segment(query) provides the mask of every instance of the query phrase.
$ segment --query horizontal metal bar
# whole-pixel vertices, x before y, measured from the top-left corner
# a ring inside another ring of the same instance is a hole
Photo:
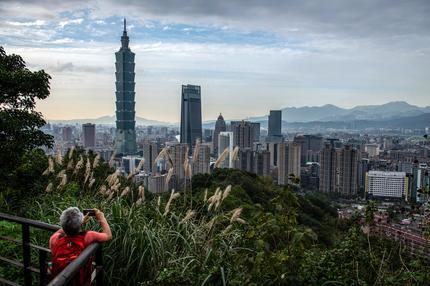
[[[2,256],[0,256],[0,261],[1,261],[14,265],[14,266],[23,268],[24,267],[22,263],[16,260],[7,258]]]
[[[3,284],[13,286],[21,286],[21,285],[11,281],[5,279],[0,277],[0,284]]]
[[[78,273],[81,268],[85,266],[85,264],[95,253],[100,246],[100,243],[93,243],[83,250],[83,252],[54,278],[47,286],[54,286],[67,285]]]
[[[60,226],[46,223],[39,221],[29,219],[16,216],[8,214],[2,213],[0,213],[0,219],[2,219],[14,222],[21,224],[29,225],[29,226],[33,227],[50,231],[56,231],[60,229]]]
[[[30,247],[40,250],[47,252],[47,253],[51,253],[51,250],[48,248],[41,246],[40,246],[30,243]]]
[[[22,244],[22,240],[17,239],[10,237],[4,236],[0,236],[0,240],[2,240],[14,242],[18,244]]]

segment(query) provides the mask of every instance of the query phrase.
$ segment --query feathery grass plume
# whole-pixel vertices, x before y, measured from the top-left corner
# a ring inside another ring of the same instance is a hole
[[[205,226],[207,229],[209,233],[212,229],[216,219],[219,217],[217,216],[213,217]]]
[[[232,225],[230,224],[223,230],[222,234],[225,235],[232,229]]]
[[[41,174],[43,175],[47,175],[54,172],[54,163],[51,156],[48,156],[48,166],[46,170]]]
[[[69,149],[68,156],[69,160],[72,158],[75,150],[75,146],[73,146]]]
[[[56,163],[60,165],[62,164],[62,159],[61,150],[58,150],[55,158]]]
[[[81,155],[79,160],[76,164],[74,172],[73,172],[74,174],[79,172],[79,170],[83,167],[84,163],[84,159],[82,155]]]
[[[179,193],[175,193],[174,189],[172,189],[171,194],[167,203],[165,207],[165,213],[164,211],[163,216],[165,216],[169,213],[170,209],[170,204],[171,206],[172,201],[179,197],[180,195]]]
[[[121,186],[121,184],[118,180],[117,183],[113,186],[111,188],[112,191],[118,191],[120,186]]]
[[[70,170],[72,170],[74,167],[73,163],[74,165],[73,159],[70,159],[67,165],[67,169]]]
[[[208,200],[209,205],[208,207],[208,211],[210,211],[214,205],[216,205],[221,198],[221,194],[222,192],[219,187],[218,187],[215,192]]]
[[[196,212],[193,210],[188,210],[185,216],[181,221],[181,223],[187,222],[188,221],[195,216]]]
[[[145,190],[144,186],[140,185],[138,188],[138,195],[141,200],[142,198],[142,201],[145,201]]]
[[[190,166],[188,157],[187,155],[183,164],[184,170],[184,174],[186,178],[191,178],[191,166]]]
[[[236,221],[240,216],[242,211],[242,208],[237,208],[233,210],[232,213],[233,213],[231,218],[230,219],[230,223],[232,223]]]
[[[235,221],[241,224],[246,224],[246,221],[241,218],[236,218],[236,220]]]
[[[63,176],[66,172],[66,170],[61,170],[57,175],[56,177],[58,178],[62,178]]]
[[[173,161],[170,155],[170,149],[166,149],[165,155],[164,155],[167,160],[169,165],[172,166],[173,166]]]
[[[224,191],[222,197],[221,201],[222,200],[223,202],[225,198],[226,199],[230,193],[231,191],[231,187],[232,189],[231,185],[228,185]]]
[[[120,197],[124,197],[125,196],[130,192],[130,188],[128,187],[129,186],[125,187],[120,196]]]
[[[65,174],[63,174],[62,178],[59,185],[57,187],[58,190],[64,189],[63,188],[67,183],[67,175]]]
[[[219,168],[220,166],[227,157],[229,154],[229,147],[225,148],[224,150],[216,161],[214,165],[214,168]]]
[[[110,187],[115,184],[116,180],[117,180],[119,175],[120,175],[120,170],[116,170],[116,171],[107,177],[106,180],[108,183],[109,187]]]
[[[161,204],[161,196],[158,196],[157,203],[157,207],[159,208]]]
[[[204,195],[203,202],[206,202],[207,201],[208,189],[205,189]]]
[[[239,146],[236,146],[233,151],[232,154],[232,160],[233,162],[237,160],[239,150]]]
[[[87,157],[86,167],[85,176],[84,185],[87,182],[90,177],[91,167],[91,163],[89,157]]]
[[[138,206],[142,205],[143,203],[143,202],[142,198],[139,198],[136,202],[135,204]]]
[[[90,181],[89,185],[89,189],[90,187],[91,189],[94,184],[96,180],[97,179],[92,178]]]
[[[110,167],[114,167],[113,166],[115,159],[116,154],[116,150],[114,150],[111,157],[110,156],[109,165]]]
[[[143,167],[145,160],[145,158],[142,158],[139,163],[135,170],[135,173],[139,173]]]
[[[107,189],[106,185],[102,185],[99,189],[99,193],[103,195],[105,195],[107,190]]]
[[[200,141],[201,140],[197,138],[196,141],[196,145],[195,145],[193,154],[192,159],[192,163],[197,162],[199,155],[201,145]]]
[[[52,191],[53,184],[52,183],[52,182],[48,184],[45,190],[45,192],[49,193],[50,192]]]
[[[93,169],[97,168],[99,164],[101,156],[100,158],[100,154],[97,154],[97,155],[94,160],[93,163]]]
[[[167,146],[163,148],[159,153],[152,163],[154,167],[155,164],[156,166],[156,164],[161,158],[165,158],[165,155],[167,151]]]
[[[107,199],[109,201],[112,199],[115,193],[114,191],[111,191]]]
[[[166,188],[168,188],[169,184],[170,181],[172,176],[173,176],[173,169],[174,171],[173,167],[171,167],[168,172],[166,177],[166,181],[165,182]]]

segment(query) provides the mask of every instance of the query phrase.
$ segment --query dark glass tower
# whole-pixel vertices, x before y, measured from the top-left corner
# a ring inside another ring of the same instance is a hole
[[[136,55],[129,49],[129,37],[127,36],[126,25],[126,21],[124,18],[124,27],[123,34],[121,38],[121,47],[119,51],[115,53],[116,61],[115,65],[116,69],[116,133],[115,146],[117,155],[127,155],[136,154],[137,149],[136,144],[135,121],[135,81],[134,83],[135,74],[134,70],[135,66],[134,60]]]
[[[195,145],[197,138],[202,139],[202,127],[201,104],[201,90],[200,86],[188,85],[182,85],[181,112],[180,140],[181,143],[187,143],[190,147],[190,153],[192,148],[191,147]]]

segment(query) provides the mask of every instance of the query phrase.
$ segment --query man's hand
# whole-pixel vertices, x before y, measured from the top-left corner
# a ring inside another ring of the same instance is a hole
[[[87,224],[90,218],[88,215],[89,214],[86,214],[83,219],[83,224],[82,222],[83,225]]]
[[[104,213],[99,210],[95,208],[94,207],[95,215],[96,218],[99,222],[105,220]]]

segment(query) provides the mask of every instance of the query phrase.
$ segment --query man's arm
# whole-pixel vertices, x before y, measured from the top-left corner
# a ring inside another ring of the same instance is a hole
[[[108,223],[104,215],[104,213],[97,209],[94,209],[96,218],[99,222],[102,228],[102,233],[106,234],[106,241],[112,239],[112,234]]]

